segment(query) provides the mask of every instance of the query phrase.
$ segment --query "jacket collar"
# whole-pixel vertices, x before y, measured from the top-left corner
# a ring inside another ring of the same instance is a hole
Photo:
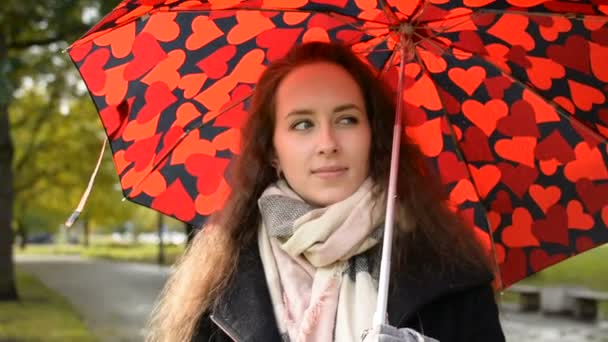
[[[265,277],[257,243],[253,243],[242,250],[234,277],[212,314],[212,320],[223,330],[234,339],[238,341],[251,341],[278,342],[282,341],[274,315],[274,311]],[[411,318],[420,308],[441,296],[489,283],[492,279],[492,274],[467,273],[461,271],[457,273],[438,275],[427,275],[415,281],[407,278],[403,275],[394,276],[390,281],[394,282],[393,290],[389,293],[388,308],[389,324],[398,327]]]
[[[252,243],[241,251],[237,266],[234,276],[212,313],[211,318],[222,330],[235,340],[241,342],[278,342],[282,341],[274,315],[274,311],[265,277],[263,266],[256,243]]]

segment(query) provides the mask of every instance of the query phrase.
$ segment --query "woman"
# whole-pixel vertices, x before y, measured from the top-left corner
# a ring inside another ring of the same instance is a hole
[[[165,288],[150,325],[149,341],[359,341],[370,327],[376,299],[385,195],[388,182],[395,106],[391,92],[383,82],[347,48],[336,44],[308,43],[291,50],[288,56],[266,68],[257,85],[248,122],[243,131],[243,149],[231,172],[233,190],[223,211],[210,218],[210,223],[197,235]],[[391,326],[414,330],[381,329],[397,335],[415,331],[440,341],[504,341],[491,285],[492,269],[470,229],[447,209],[437,179],[430,174],[419,149],[406,139],[401,146],[393,266],[387,318]]]

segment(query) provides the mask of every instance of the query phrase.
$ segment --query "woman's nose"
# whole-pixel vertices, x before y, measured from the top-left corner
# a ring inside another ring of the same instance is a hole
[[[318,153],[323,155],[334,154],[339,151],[338,144],[335,133],[333,127],[323,127],[319,131],[317,147],[318,145]]]

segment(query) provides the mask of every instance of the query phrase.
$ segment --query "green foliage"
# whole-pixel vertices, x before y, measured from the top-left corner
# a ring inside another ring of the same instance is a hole
[[[97,340],[87,328],[81,319],[71,307],[66,300],[47,288],[34,278],[22,272],[17,271],[17,284],[20,290],[21,302],[5,303],[0,303],[0,341],[31,342],[44,341],[55,342],[72,341],[93,342]]]
[[[15,148],[15,156],[13,165],[15,189],[14,220],[18,226],[28,230],[56,230],[76,207],[92,173],[105,135],[96,110],[74,66],[62,50],[84,33],[104,14],[110,11],[120,1],[78,0],[7,0],[0,9],[0,46],[3,40],[8,49],[5,55],[0,54],[0,84],[0,100],[5,99],[9,104],[9,112]],[[108,231],[128,220],[132,220],[139,230],[155,230],[156,213],[126,201],[121,201],[122,195],[109,149],[107,149],[101,169],[83,215],[91,228]]]

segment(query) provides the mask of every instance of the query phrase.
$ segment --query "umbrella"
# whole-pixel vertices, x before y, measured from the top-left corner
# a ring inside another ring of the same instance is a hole
[[[397,116],[396,145],[402,132],[417,142],[449,192],[451,205],[465,218],[493,254],[500,269],[498,288],[503,288],[550,265],[608,241],[608,152],[606,141],[608,134],[608,5],[602,0],[451,0],[305,0],[225,1],[125,0],[70,48],[69,54],[79,70],[98,109],[107,134],[125,198],[196,225],[220,208],[230,189],[224,175],[232,156],[239,153],[239,129],[246,117],[245,104],[266,64],[281,57],[292,45],[311,40],[338,41],[348,45],[394,87],[399,96]]]

